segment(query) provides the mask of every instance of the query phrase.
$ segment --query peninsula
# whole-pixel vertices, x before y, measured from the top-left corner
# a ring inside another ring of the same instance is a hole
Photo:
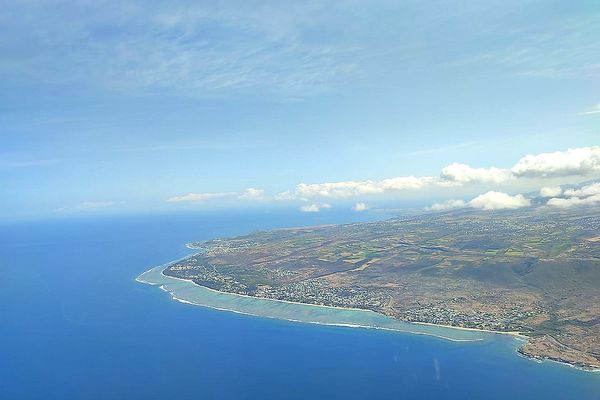
[[[535,358],[546,358],[589,369],[600,368],[600,218],[600,210],[591,208],[560,211],[538,209],[516,211],[459,211],[426,214],[374,222],[274,230],[233,238],[191,243],[199,252],[169,265],[162,273],[168,276],[185,279],[215,290],[264,298],[331,306],[367,309],[404,321],[507,332],[517,332],[528,337],[527,343],[519,349],[520,353]]]

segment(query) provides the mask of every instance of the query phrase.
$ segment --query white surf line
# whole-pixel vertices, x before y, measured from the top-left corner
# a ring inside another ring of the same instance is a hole
[[[348,307],[332,306],[298,302],[287,300],[259,297],[242,294],[221,291],[197,284],[197,283],[190,279],[186,279],[165,275],[164,271],[169,265],[187,258],[183,256],[183,258],[167,264],[161,272],[161,274],[164,278],[182,281],[207,290],[224,295],[243,297],[254,300],[258,300],[284,303],[323,308],[345,310],[365,312],[371,312],[384,317],[393,318],[380,313],[370,310]],[[430,326],[440,328],[463,331],[478,332],[489,334],[497,334],[506,335],[523,340],[527,340],[527,338],[518,332],[506,332],[482,329],[461,327],[449,325],[444,325],[432,323],[406,321],[396,320],[399,322],[416,325]],[[475,341],[475,339],[470,339],[469,340]],[[476,339],[477,340],[484,340],[482,339]],[[388,328],[380,328],[384,329]]]
[[[162,268],[163,271],[171,265],[184,260],[197,253],[193,253],[184,256],[178,259],[161,264],[157,266],[152,267],[138,275],[135,279],[135,281],[142,283],[153,285],[157,284],[145,281],[144,280],[140,278],[147,273],[159,268]],[[161,276],[162,275],[168,278],[172,278],[165,275],[161,272]],[[193,248],[186,245],[189,249],[193,249]]]
[[[170,294],[173,300],[186,304],[196,306],[227,312],[261,318],[265,318],[292,322],[328,326],[382,330],[409,334],[429,336],[454,342],[471,342],[482,341],[485,339],[460,339],[452,338],[425,332],[414,331],[392,328],[381,327],[368,325],[346,323],[324,322],[302,320],[258,314],[203,304],[180,298],[161,285],[160,288]]]
[[[313,321],[299,320],[273,316],[269,316],[203,304],[180,298],[160,284],[160,289],[170,294],[172,299],[185,304],[260,318],[266,318],[287,321],[297,323],[304,323],[318,325],[381,330],[410,334],[428,336],[453,342],[474,342],[486,340],[482,338],[472,339],[458,339],[430,333],[394,328],[345,323],[328,323]],[[311,304],[284,300],[264,298],[221,291],[200,285],[191,280],[168,276],[163,273],[166,268],[172,264],[183,260],[194,254],[190,254],[178,259],[149,269],[134,279],[138,282],[155,286],[159,284],[145,281],[139,277],[158,268],[162,268],[160,275],[167,279],[182,281],[207,290],[228,296],[233,296],[246,297],[253,300],[269,301],[324,308],[356,311],[365,312],[373,312],[384,317],[388,317],[370,310]],[[491,334],[497,334],[508,335],[520,342],[527,342],[527,337],[517,332],[506,332],[469,328],[458,327],[421,322],[416,322],[398,321],[406,324],[423,325],[450,329],[470,331]],[[600,368],[585,368],[572,364],[548,358],[537,359],[523,355],[519,352],[515,351],[519,356],[540,363],[545,361],[571,367],[581,371],[587,372],[600,373]],[[187,247],[191,249],[199,249],[192,247]]]
[[[455,342],[472,342],[483,341],[483,338],[469,339],[458,339],[432,333],[405,329],[366,325],[343,323],[327,323],[315,321],[298,320],[282,317],[264,315],[204,304],[177,297],[174,293],[165,288],[163,283],[159,285],[160,289],[169,293],[173,299],[182,303],[209,308],[217,310],[230,312],[262,318],[276,319],[299,323],[306,323],[329,326],[350,327],[369,329],[375,329],[412,334],[428,336]],[[285,300],[262,298],[241,294],[225,292],[206,287],[198,284],[191,280],[165,275],[164,270],[160,272],[164,278],[181,281],[201,288],[210,291],[227,296],[236,296],[250,299],[256,301],[261,301],[285,303],[303,306],[318,307],[318,308],[344,310],[366,312],[375,312],[362,309],[320,305],[290,301]],[[485,333],[500,333],[498,332],[468,329],[464,328],[430,324],[422,324],[447,329],[466,330]],[[402,323],[411,324],[411,322],[401,321],[397,321]],[[146,272],[162,267],[162,266],[152,268]],[[149,284],[157,285],[155,282]],[[386,317],[385,315],[376,313],[377,314]]]

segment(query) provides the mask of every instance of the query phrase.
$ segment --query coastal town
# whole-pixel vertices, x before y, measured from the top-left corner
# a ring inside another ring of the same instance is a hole
[[[529,344],[520,351],[531,357],[544,357],[591,368],[600,365],[600,339],[597,334],[600,324],[600,212],[588,209],[584,211],[554,212],[484,212],[467,211],[425,214],[374,222],[278,230],[190,244],[201,251],[170,265],[163,274],[184,279],[215,290],[263,298],[331,306],[372,310],[400,320],[504,332],[518,332],[529,337]]]

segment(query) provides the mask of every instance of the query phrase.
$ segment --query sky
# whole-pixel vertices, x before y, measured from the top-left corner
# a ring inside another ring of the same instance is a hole
[[[121,1],[5,1],[0,8],[0,219],[115,213],[290,207],[300,212],[323,212],[343,208],[357,212],[388,207],[419,207],[434,210],[464,207],[485,209],[528,207],[527,192],[544,190],[550,206],[596,205],[595,188],[573,195],[556,186],[600,178],[600,3],[593,1],[319,1]]]

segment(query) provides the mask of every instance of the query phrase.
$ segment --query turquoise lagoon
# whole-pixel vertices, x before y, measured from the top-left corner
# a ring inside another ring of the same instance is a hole
[[[161,273],[168,265],[161,265],[145,272],[135,279],[139,282],[158,286],[163,290],[170,293],[175,300],[193,305],[261,317],[279,319],[296,322],[360,328],[382,329],[411,334],[425,335],[456,342],[469,342],[489,339],[497,333],[461,329],[441,326],[403,322],[369,310],[352,309],[306,304],[259,298],[217,291],[196,284],[191,281],[170,277]]]

